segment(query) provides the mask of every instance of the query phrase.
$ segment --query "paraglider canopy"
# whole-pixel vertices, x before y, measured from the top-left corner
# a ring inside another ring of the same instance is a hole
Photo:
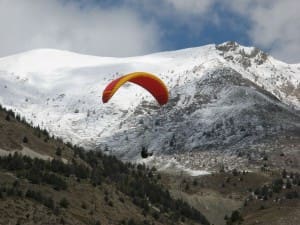
[[[161,106],[167,103],[168,99],[168,91],[166,85],[156,76],[152,74],[144,72],[135,72],[123,76],[116,79],[107,85],[103,92],[102,99],[103,103],[107,103],[110,99],[121,86],[128,81],[139,85],[149,91]]]

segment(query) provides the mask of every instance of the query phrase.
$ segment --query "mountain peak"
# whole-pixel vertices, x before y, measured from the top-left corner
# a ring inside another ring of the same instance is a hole
[[[220,51],[222,56],[228,61],[234,61],[241,64],[245,68],[250,67],[252,63],[259,65],[263,64],[268,58],[267,54],[261,50],[255,47],[248,47],[240,45],[236,42],[232,41],[228,41],[218,45],[216,45],[216,49]]]
[[[233,51],[237,49],[240,45],[237,42],[233,41],[229,41],[216,45],[216,49],[221,50],[219,51],[224,51],[228,52],[229,51]]]
[[[39,49],[35,49],[21,53],[1,58],[0,59],[0,64],[1,70],[16,74],[20,76],[26,76],[27,73],[53,73],[59,69],[71,68],[83,66],[89,66],[97,64],[102,59],[101,57],[85,55],[68,51],[46,48]]]
[[[222,132],[220,142],[229,144],[251,131],[261,132],[259,127],[264,127],[265,133],[279,132],[280,126],[275,122],[270,125],[270,130],[264,123],[263,107],[270,107],[265,110],[269,113],[274,109],[278,111],[278,118],[288,122],[281,112],[289,112],[287,104],[300,109],[300,98],[299,71],[297,66],[285,64],[274,59],[255,47],[246,47],[234,42],[226,42],[219,45],[214,45],[126,58],[112,58],[82,55],[70,52],[51,49],[38,49],[18,55],[0,59],[0,104],[8,108],[12,108],[34,124],[47,129],[53,134],[66,140],[89,148],[107,146],[103,148],[130,159],[138,157],[141,146],[148,146],[150,151],[164,152],[168,149],[182,148],[189,150],[204,146],[212,145],[215,132]],[[147,71],[157,75],[165,82],[170,92],[170,102],[162,108],[158,107],[150,94],[139,86],[128,84],[122,87],[106,105],[101,104],[101,94],[105,87],[111,80],[133,71]],[[182,128],[182,132],[189,127],[194,136],[189,137],[188,131],[180,137],[186,137],[177,147],[172,140],[178,138],[172,134]],[[251,126],[243,123],[247,111],[250,119]],[[256,140],[256,136],[251,135],[251,140]],[[233,119],[235,126],[231,125]],[[226,126],[233,129],[228,130]],[[256,116],[259,111],[260,116]]]

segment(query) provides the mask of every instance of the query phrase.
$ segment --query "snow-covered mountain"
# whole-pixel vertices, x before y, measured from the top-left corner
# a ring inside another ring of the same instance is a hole
[[[97,57],[50,49],[40,49],[6,57],[0,59],[0,104],[17,112],[33,123],[47,129],[53,134],[73,143],[89,148],[98,148],[115,154],[122,158],[131,160],[140,158],[140,152],[143,147],[157,155],[169,155],[207,150],[216,151],[238,151],[266,141],[281,134],[300,137],[300,64],[287,64],[275,59],[254,47],[245,47],[233,42],[227,42],[220,45],[212,45],[175,51],[159,53],[136,57],[122,58]],[[170,93],[169,103],[161,108],[152,96],[143,89],[133,84],[127,84],[119,89],[107,105],[101,102],[102,91],[112,79],[134,71],[145,71],[158,75],[168,86]]]

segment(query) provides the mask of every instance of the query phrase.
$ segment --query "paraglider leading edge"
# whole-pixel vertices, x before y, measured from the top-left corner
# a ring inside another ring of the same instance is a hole
[[[150,92],[160,105],[163,105],[167,103],[169,95],[168,94],[168,90],[166,86],[161,79],[160,79],[156,76],[152,74],[144,72],[135,72],[123,76],[116,79],[109,83],[106,87],[103,92],[102,99],[103,103],[107,103],[110,99],[115,93],[123,84],[127,82],[131,82],[137,84],[145,89]]]

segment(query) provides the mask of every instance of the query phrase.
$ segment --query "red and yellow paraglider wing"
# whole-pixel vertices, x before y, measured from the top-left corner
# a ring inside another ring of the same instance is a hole
[[[139,85],[147,90],[153,95],[160,105],[166,104],[168,100],[168,92],[167,88],[163,82],[157,77],[151,74],[143,72],[134,72],[136,73],[131,73],[121,77],[114,80],[109,84],[108,85],[103,92],[102,101],[105,103],[109,101],[109,100],[114,94],[122,85],[128,81]]]

